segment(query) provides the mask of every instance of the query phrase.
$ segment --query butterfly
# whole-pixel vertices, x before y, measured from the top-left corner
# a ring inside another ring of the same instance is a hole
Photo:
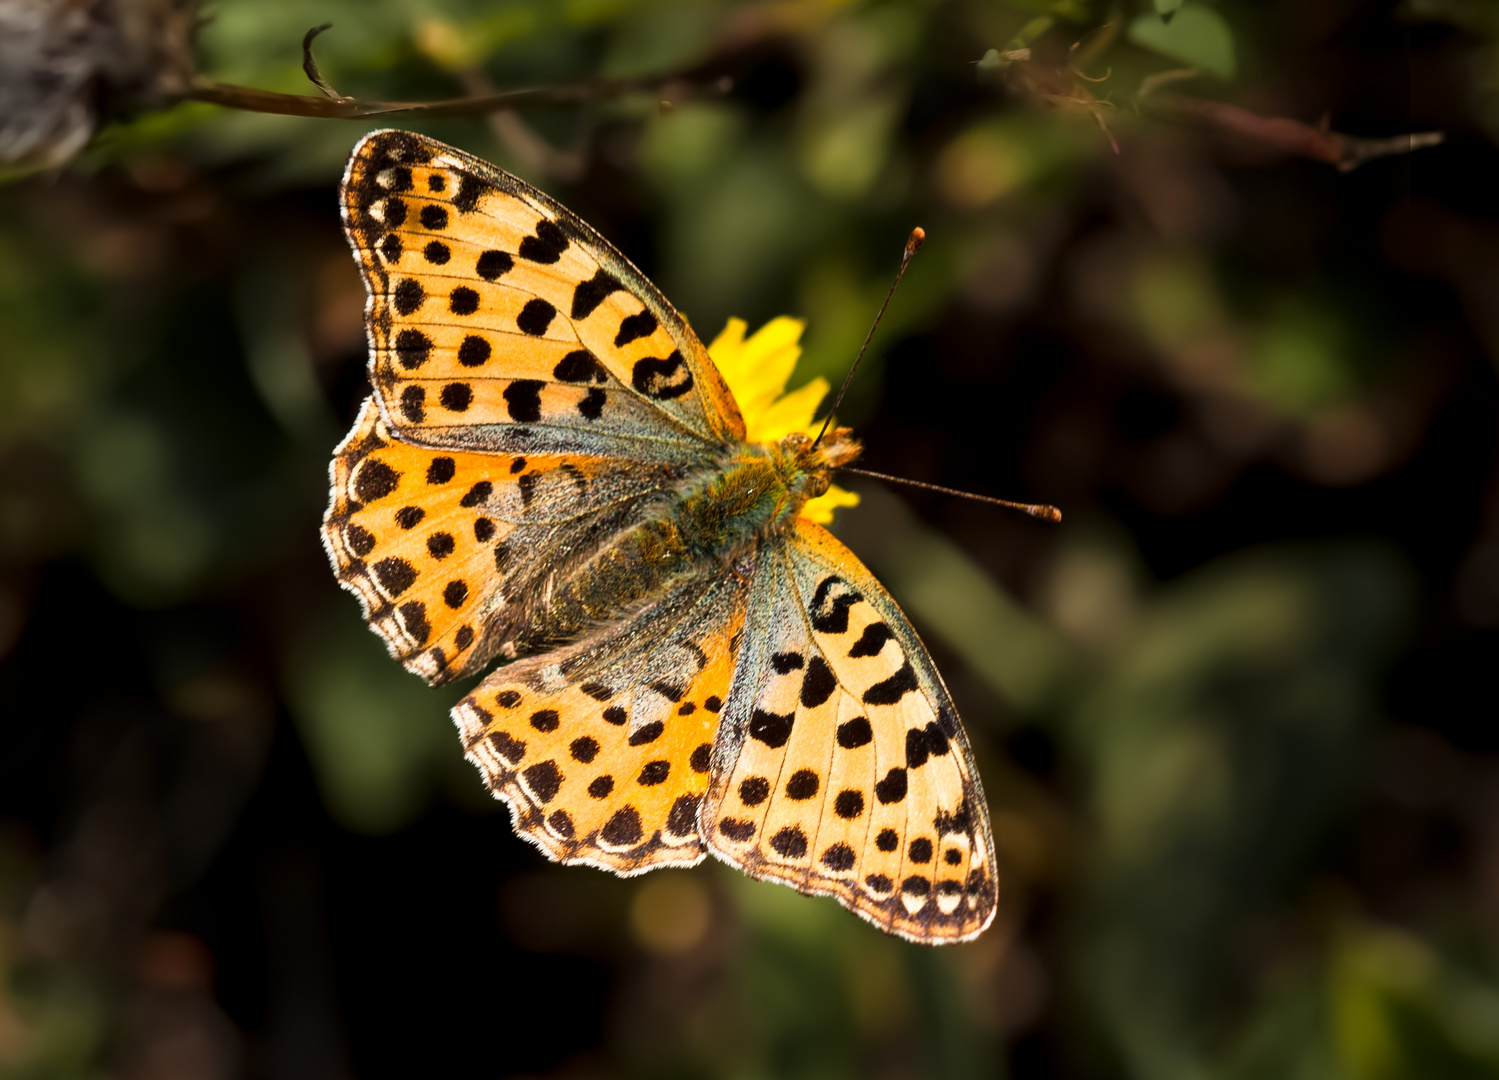
[[[829,897],[888,933],[921,943],[964,942],[986,929],[997,910],[997,873],[987,807],[969,745],[940,675],[897,603],[849,550],[808,516],[807,503],[828,490],[831,472],[861,452],[848,428],[751,444],[735,396],[695,333],[652,283],[595,231],[542,192],[483,160],[419,134],[390,130],[371,133],[354,149],[340,192],[343,223],[369,293],[366,311],[372,392],[333,458],[323,539],[336,574],[397,661],[435,686],[499,665],[452,709],[466,752],[495,796],[509,804],[515,831],[553,860],[632,875],[664,866],[692,866],[710,854],[756,878]]]

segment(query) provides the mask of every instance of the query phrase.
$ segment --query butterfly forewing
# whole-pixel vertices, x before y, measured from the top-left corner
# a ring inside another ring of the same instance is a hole
[[[366,401],[350,434],[335,452],[331,468],[332,499],[324,521],[324,543],[340,581],[360,598],[367,619],[407,668],[436,684],[478,669],[531,624],[544,591],[536,582],[559,567],[558,548],[564,546],[577,557],[599,547],[620,530],[639,506],[673,483],[670,469],[585,456],[476,453],[417,447],[393,438],[372,399]]]
[[[897,606],[856,558],[820,527],[800,520],[790,541],[767,547],[753,577],[745,639],[719,742],[717,772],[702,814],[702,828],[714,853],[756,877],[782,882],[809,894],[827,894],[885,930],[916,941],[966,941],[987,927],[997,907],[993,847],[982,790],[955,712],[928,656]]]
[[[435,446],[535,453],[550,449],[652,461],[700,461],[703,444],[743,438],[744,424],[728,389],[692,330],[639,272],[592,229],[541,192],[472,156],[411,132],[383,131],[368,135],[355,150],[343,184],[344,222],[368,286],[372,374],[384,417],[401,436]]]
[[[499,669],[454,708],[453,715],[469,754],[496,795],[510,804],[516,830],[558,861],[589,864],[624,874],[701,861],[704,851],[697,823],[700,800],[708,785],[712,746],[732,674],[735,649],[743,623],[745,583],[732,573],[687,583],[631,619],[590,636],[576,645]]]

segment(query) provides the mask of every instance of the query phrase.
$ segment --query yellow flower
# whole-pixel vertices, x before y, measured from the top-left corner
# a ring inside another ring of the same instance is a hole
[[[772,442],[798,431],[814,437],[818,431],[814,421],[816,411],[831,387],[822,376],[787,394],[785,389],[801,353],[800,338],[805,322],[784,316],[773,319],[746,340],[747,323],[733,317],[709,346],[709,353],[737,401],[745,421],[748,442]],[[860,496],[835,485],[804,505],[801,516],[820,525],[831,524],[836,508],[857,506]]]

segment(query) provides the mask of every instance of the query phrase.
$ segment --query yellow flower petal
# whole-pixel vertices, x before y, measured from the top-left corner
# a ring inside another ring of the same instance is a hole
[[[790,433],[801,431],[815,436],[815,430],[811,430],[817,409],[830,388],[828,381],[819,376],[800,388],[775,400],[757,416],[755,425],[747,422],[750,442],[777,442]]]
[[[815,436],[815,414],[831,386],[820,376],[788,394],[785,390],[801,354],[800,338],[805,322],[782,315],[770,321],[746,339],[747,322],[731,317],[707,350],[736,399],[746,424],[746,439],[750,442],[775,442],[797,431]],[[805,503],[800,516],[818,524],[832,524],[835,509],[858,505],[859,495],[833,485],[822,495]]]
[[[834,485],[822,495],[808,501],[801,510],[801,517],[821,525],[828,525],[833,522],[834,510],[843,507],[852,507],[859,504],[860,498],[858,494]]]
[[[804,321],[782,316],[771,320],[747,339],[744,335],[747,327],[742,319],[730,319],[721,333],[709,346],[709,353],[734,395],[746,422],[749,441],[765,441],[768,437],[760,433],[758,420],[783,394],[801,353],[799,339],[805,325]]]

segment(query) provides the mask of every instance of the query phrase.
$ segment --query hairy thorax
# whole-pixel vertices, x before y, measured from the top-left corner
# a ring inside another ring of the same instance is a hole
[[[592,624],[617,619],[655,600],[685,578],[751,560],[759,543],[790,527],[808,501],[828,491],[834,469],[855,459],[863,449],[847,428],[833,429],[817,446],[807,435],[792,433],[776,443],[738,444],[711,466],[687,476],[673,497],[658,504],[654,513],[618,536],[565,581],[558,583],[538,608],[534,634],[526,636],[531,647],[570,640]]]

